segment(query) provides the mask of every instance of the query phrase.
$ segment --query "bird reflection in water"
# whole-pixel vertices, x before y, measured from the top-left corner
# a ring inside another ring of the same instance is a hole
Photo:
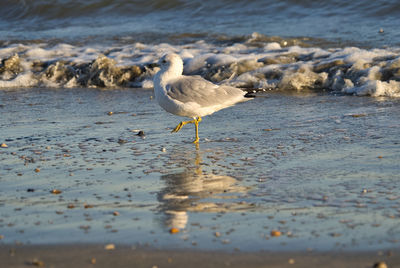
[[[168,228],[173,228],[184,229],[188,223],[189,217],[188,212],[204,212],[208,213],[241,211],[252,206],[252,205],[242,201],[241,198],[247,194],[248,188],[240,185],[236,179],[230,176],[207,173],[202,170],[202,154],[197,143],[193,156],[181,152],[189,150],[182,150],[171,152],[170,158],[174,163],[178,162],[184,169],[184,171],[161,176],[161,180],[165,183],[165,187],[158,193],[158,200],[160,203],[158,210],[164,214],[163,224]]]

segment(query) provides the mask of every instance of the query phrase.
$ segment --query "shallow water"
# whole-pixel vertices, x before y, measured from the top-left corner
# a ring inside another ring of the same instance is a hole
[[[0,235],[4,236],[0,243],[111,243],[169,248],[217,249],[250,251],[267,250],[346,249],[357,250],[397,248],[399,244],[400,191],[396,185],[400,178],[398,164],[400,159],[399,140],[399,99],[360,97],[309,92],[298,94],[259,93],[259,97],[204,118],[200,125],[200,144],[197,148],[191,141],[194,137],[194,126],[187,125],[177,134],[169,133],[181,119],[161,110],[148,90],[50,89],[1,90],[0,143],[6,143],[9,148],[0,148]],[[272,237],[271,230],[279,230],[282,236]],[[179,228],[178,234],[170,234],[170,228]],[[140,130],[144,131],[145,137],[136,135]],[[58,194],[51,193],[54,188],[62,192]]]

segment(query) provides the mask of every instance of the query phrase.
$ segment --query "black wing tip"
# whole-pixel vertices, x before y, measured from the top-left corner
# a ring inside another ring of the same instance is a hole
[[[247,93],[243,96],[246,98],[255,98],[257,97],[256,93],[265,91],[265,89],[261,88],[241,88],[242,90],[246,92]]]
[[[248,92],[243,96],[246,98],[254,98],[257,96],[253,93]]]
[[[256,88],[242,88],[242,90],[243,90],[247,93],[243,96],[246,98],[256,98],[256,93],[260,91],[260,89]]]

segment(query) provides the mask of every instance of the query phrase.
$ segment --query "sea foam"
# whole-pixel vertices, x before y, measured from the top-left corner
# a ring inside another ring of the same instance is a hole
[[[230,44],[214,44],[201,41],[181,45],[136,43],[110,46],[82,46],[66,44],[51,45],[46,43],[34,44],[11,44],[0,48],[0,88],[50,87],[55,88],[73,87],[128,88],[140,87],[151,88],[154,74],[158,71],[157,62],[164,53],[174,52],[180,54],[185,64],[184,73],[188,75],[200,75],[214,83],[227,84],[249,90],[292,90],[296,91],[311,90],[334,92],[359,95],[400,97],[400,48],[368,49],[353,47],[322,49],[324,48],[293,45],[286,42],[263,42],[257,34],[253,34],[248,40]]]

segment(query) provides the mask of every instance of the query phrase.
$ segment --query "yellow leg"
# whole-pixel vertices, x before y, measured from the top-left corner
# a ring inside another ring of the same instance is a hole
[[[185,125],[189,123],[195,123],[195,118],[194,120],[188,121],[183,121],[178,124],[171,132],[177,132]]]
[[[195,140],[192,142],[196,144],[199,142],[198,127],[198,123],[202,121],[201,117],[197,117],[192,120],[188,121],[183,121],[178,124],[171,132],[177,132],[185,125],[191,123],[195,124]]]
[[[196,144],[199,142],[198,127],[198,123],[201,122],[202,118],[201,120],[201,117],[196,118],[198,119],[194,119],[195,123],[194,121],[195,127],[195,140],[192,142]]]

